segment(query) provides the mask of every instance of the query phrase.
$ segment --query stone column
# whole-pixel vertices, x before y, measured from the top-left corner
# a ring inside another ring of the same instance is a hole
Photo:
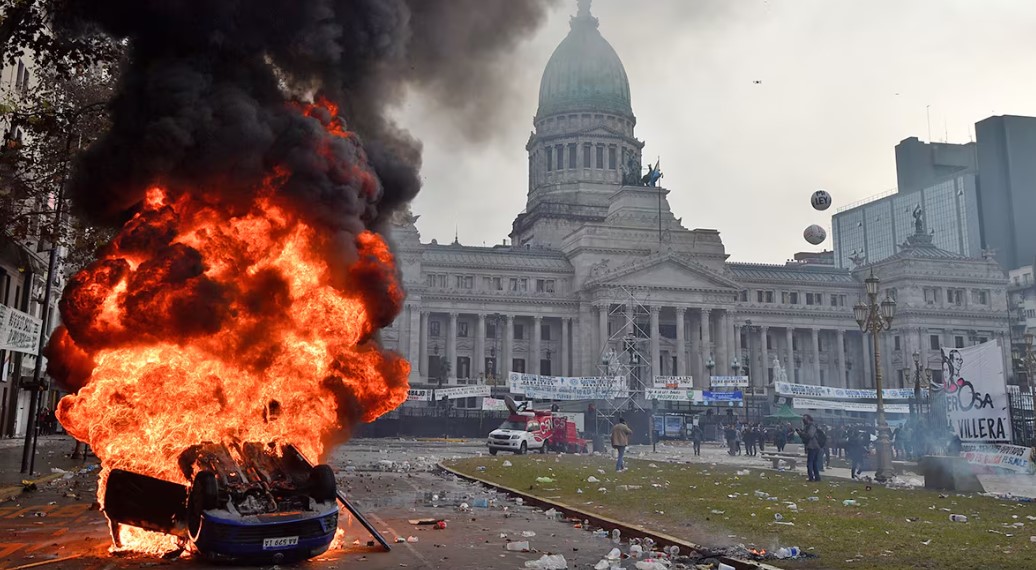
[[[792,383],[796,383],[795,374],[794,347],[794,333],[795,329],[791,327],[787,327],[785,330],[786,352],[784,367],[788,376],[788,381]]]
[[[726,375],[729,368],[729,364],[730,360],[728,346],[729,336],[728,329],[730,325],[729,315],[726,310],[719,315],[717,337],[717,347],[715,359],[716,364],[715,375]]]
[[[411,305],[410,310],[410,328],[409,341],[410,345],[407,354],[413,372],[418,375],[420,374],[421,360],[421,342],[423,314],[417,305]]]
[[[610,308],[608,305],[598,306],[599,314],[599,345],[597,351],[596,357],[599,361],[608,350],[609,335],[608,328],[608,323]]]
[[[542,317],[538,315],[533,317],[533,331],[532,342],[529,359],[532,364],[531,373],[536,374],[540,374],[541,348],[541,337]]]
[[[562,317],[561,322],[561,367],[559,373],[563,376],[571,376],[570,361],[570,338],[569,340],[571,318],[567,317]]]
[[[474,374],[475,378],[482,377],[484,380],[486,375],[485,362],[486,326],[486,315],[479,313],[478,317],[475,344],[475,353]]]
[[[692,376],[697,387],[701,387],[704,381],[703,370],[703,360],[701,356],[700,329],[700,314],[696,311],[692,310],[688,312],[689,322],[690,336],[688,340],[688,345],[685,349],[688,353],[688,363],[687,370],[688,374]]]
[[[835,367],[835,371],[838,375],[837,382],[832,385],[843,388],[848,387],[847,384],[846,372],[847,368],[846,364],[845,341],[845,330],[839,329],[836,334],[837,354],[837,363]]]
[[[735,323],[733,326],[733,337],[734,355],[732,359],[736,358],[740,365],[744,365],[743,348],[741,344],[741,333],[742,325]],[[737,375],[741,373],[731,368],[731,375]],[[730,361],[725,365],[730,366]]]
[[[506,324],[504,328],[504,335],[502,339],[503,343],[503,360],[499,365],[500,373],[505,382],[509,382],[509,374],[513,369],[514,322],[514,315],[507,314],[506,317]]]
[[[706,389],[710,385],[709,372],[706,365],[712,352],[711,329],[711,309],[701,309],[701,337],[700,359],[701,363],[702,377],[698,386]]]
[[[656,306],[649,307],[650,321],[650,352],[652,361],[650,368],[652,372],[652,377],[651,381],[653,384],[653,378],[661,375],[660,340],[659,322],[660,318],[660,307]]]
[[[819,329],[813,327],[811,330],[812,353],[813,361],[813,382],[816,386],[821,384],[821,372],[819,342]]]
[[[419,315],[419,348],[418,352],[419,356],[418,368],[420,376],[427,378],[429,373],[428,366],[428,345],[429,323],[428,321],[429,313],[421,311]]]
[[[768,372],[769,366],[769,356],[767,342],[768,330],[768,326],[760,326],[760,350],[762,366],[757,369],[760,371],[759,380],[756,384],[761,387],[764,387],[768,385],[769,376]]]
[[[682,307],[676,307],[676,336],[677,358],[677,365],[676,376],[687,376],[687,356],[688,352],[685,337],[685,309]]]
[[[448,335],[447,340],[446,360],[449,366],[449,376],[446,381],[448,383],[450,378],[456,378],[458,373],[457,366],[457,329],[458,313],[452,311],[449,315]]]

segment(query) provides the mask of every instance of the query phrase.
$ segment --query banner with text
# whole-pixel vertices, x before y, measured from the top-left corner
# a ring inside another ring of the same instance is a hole
[[[833,387],[797,384],[784,382],[776,382],[775,387],[778,395],[811,398],[838,399],[877,399],[877,390],[839,388]],[[883,389],[882,393],[884,400],[908,400],[914,397],[913,389]]]
[[[0,350],[25,353],[36,354],[42,329],[42,320],[7,306],[0,304]]]
[[[710,385],[713,387],[747,387],[749,384],[749,378],[746,376],[712,376],[709,381]]]
[[[425,401],[423,402],[431,401],[432,394],[432,390],[428,389],[420,389],[412,388],[409,389],[407,401]]]
[[[993,341],[970,347],[955,349],[943,348],[943,391],[946,401],[947,418],[953,431],[964,441],[1010,442],[1012,438],[1010,417],[1002,350],[998,342]]]
[[[726,402],[728,403],[743,402],[743,393],[739,389],[738,391],[726,392],[717,392],[707,391],[703,392],[703,398],[706,403],[715,403]]]
[[[434,390],[434,396],[436,400],[442,400],[444,397],[449,400],[477,397],[487,397],[491,395],[491,387],[484,385],[477,385],[473,386],[462,386],[438,389]]]
[[[595,377],[556,377],[510,372],[509,377],[509,388],[512,393],[523,394],[529,399],[552,400],[576,400],[625,398],[629,396],[627,381],[621,376]]]
[[[487,411],[509,411],[506,404],[506,400],[488,397],[484,397],[482,403],[482,410]]]
[[[1036,474],[1036,460],[1033,448],[1003,444],[975,443],[963,443],[962,448],[962,456],[970,463],[983,466],[1006,470],[1016,473],[1028,475]]]
[[[651,400],[679,402],[704,403],[702,390],[684,389],[647,388],[645,392],[646,399]]]
[[[654,376],[654,388],[667,389],[689,389],[693,388],[693,378],[690,376]]]
[[[873,413],[877,411],[877,404],[873,403],[844,401],[834,401],[795,397],[793,400],[793,408],[804,409],[843,410],[853,412],[871,412]],[[909,404],[885,404],[884,408],[887,413],[892,413],[909,414]]]

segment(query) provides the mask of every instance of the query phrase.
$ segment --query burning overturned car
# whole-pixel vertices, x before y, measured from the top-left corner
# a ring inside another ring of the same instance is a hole
[[[123,470],[114,470],[108,475],[102,508],[109,521],[117,547],[122,525],[174,535],[189,543],[198,554],[207,560],[261,563],[277,563],[303,560],[326,552],[335,536],[338,520],[337,490],[333,471],[326,465],[312,466],[294,447],[247,443],[238,445],[208,443],[191,447],[180,455],[179,466],[185,478],[190,482],[190,487]]]

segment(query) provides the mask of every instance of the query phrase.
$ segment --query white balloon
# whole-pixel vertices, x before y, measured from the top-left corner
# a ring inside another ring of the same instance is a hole
[[[805,240],[812,245],[819,245],[825,241],[827,237],[825,229],[818,225],[814,224],[805,229],[803,235]]]
[[[811,198],[811,203],[814,209],[821,211],[827,210],[832,205],[832,197],[826,190],[819,190],[814,192]]]

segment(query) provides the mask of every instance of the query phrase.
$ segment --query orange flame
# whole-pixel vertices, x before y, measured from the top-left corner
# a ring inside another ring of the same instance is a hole
[[[336,259],[340,238],[321,232],[301,218],[277,192],[285,173],[277,170],[248,204],[225,205],[202,192],[175,195],[158,187],[148,190],[140,209],[98,260],[71,280],[62,302],[63,327],[51,342],[52,368],[80,391],[61,400],[57,414],[68,433],[92,446],[103,465],[99,493],[102,504],[107,474],[113,467],[186,484],[177,460],[185,449],[204,442],[272,442],[295,445],[308,458],[321,459],[332,445],[344,441],[355,421],[370,422],[406,401],[409,364],[397,355],[380,349],[375,332],[398,313],[404,294],[396,275],[394,258],[382,237],[367,230],[355,236],[351,259]],[[134,530],[121,533],[127,547],[142,552],[167,539]],[[330,136],[349,137],[338,120],[324,124]],[[363,191],[374,176],[361,164],[364,175]]]

